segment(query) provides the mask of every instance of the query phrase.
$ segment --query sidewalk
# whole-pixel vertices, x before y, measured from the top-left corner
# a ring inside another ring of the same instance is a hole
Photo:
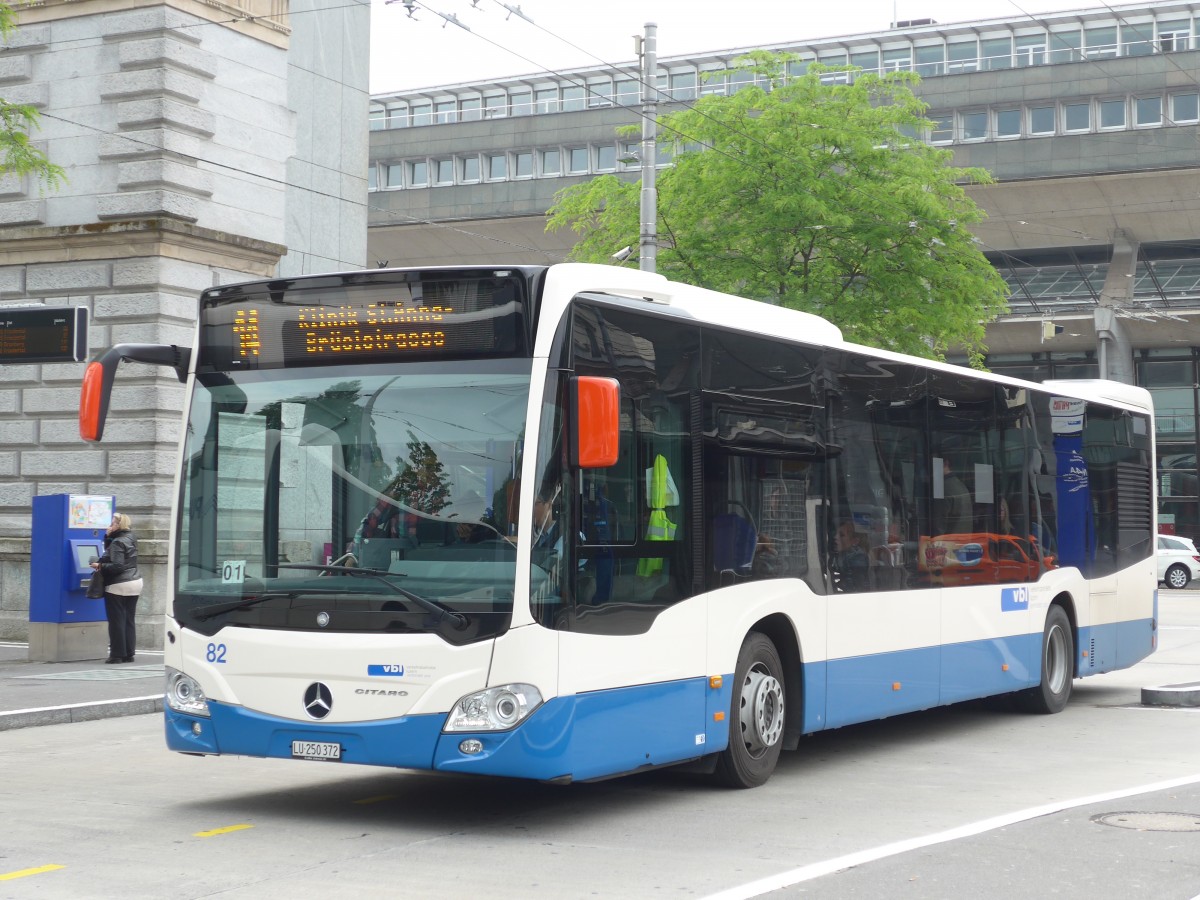
[[[163,705],[163,675],[162,652],[139,650],[135,663],[106,666],[102,659],[71,662],[32,662],[28,660],[28,646],[22,643],[0,642],[0,731],[27,727],[161,712]]]

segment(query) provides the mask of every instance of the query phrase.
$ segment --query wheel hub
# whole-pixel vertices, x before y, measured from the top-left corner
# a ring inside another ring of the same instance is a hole
[[[767,671],[757,666],[748,671],[742,691],[740,721],[743,739],[747,749],[752,755],[759,755],[777,743],[782,735],[784,714],[783,703],[783,688],[779,681]]]

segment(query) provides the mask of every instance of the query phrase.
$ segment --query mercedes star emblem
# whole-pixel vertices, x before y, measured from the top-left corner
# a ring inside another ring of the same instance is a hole
[[[309,716],[315,719],[322,719],[330,714],[332,706],[332,694],[329,688],[323,683],[317,682],[309,685],[304,694],[304,707]]]

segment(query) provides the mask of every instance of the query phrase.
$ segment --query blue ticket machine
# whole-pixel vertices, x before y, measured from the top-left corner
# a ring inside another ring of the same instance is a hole
[[[116,507],[113,496],[61,494],[33,497],[30,565],[30,660],[59,661],[103,658],[107,652],[107,628],[104,600],[86,598],[86,590],[93,571],[89,563],[103,554],[103,539]]]

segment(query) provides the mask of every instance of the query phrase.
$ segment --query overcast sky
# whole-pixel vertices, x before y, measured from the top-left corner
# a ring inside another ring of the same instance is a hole
[[[413,0],[414,18],[409,18],[403,0],[372,0],[370,92],[374,94],[606,63],[628,63],[635,58],[633,35],[643,33],[646,22],[656,23],[658,54],[663,57],[886,30],[893,20],[932,18],[941,24],[992,17],[1032,16],[1046,12],[1105,6],[1103,0],[1092,3],[1061,0],[773,0],[520,0]],[[446,22],[438,13],[456,16],[470,31]],[[504,5],[520,9],[533,23],[509,12]]]

